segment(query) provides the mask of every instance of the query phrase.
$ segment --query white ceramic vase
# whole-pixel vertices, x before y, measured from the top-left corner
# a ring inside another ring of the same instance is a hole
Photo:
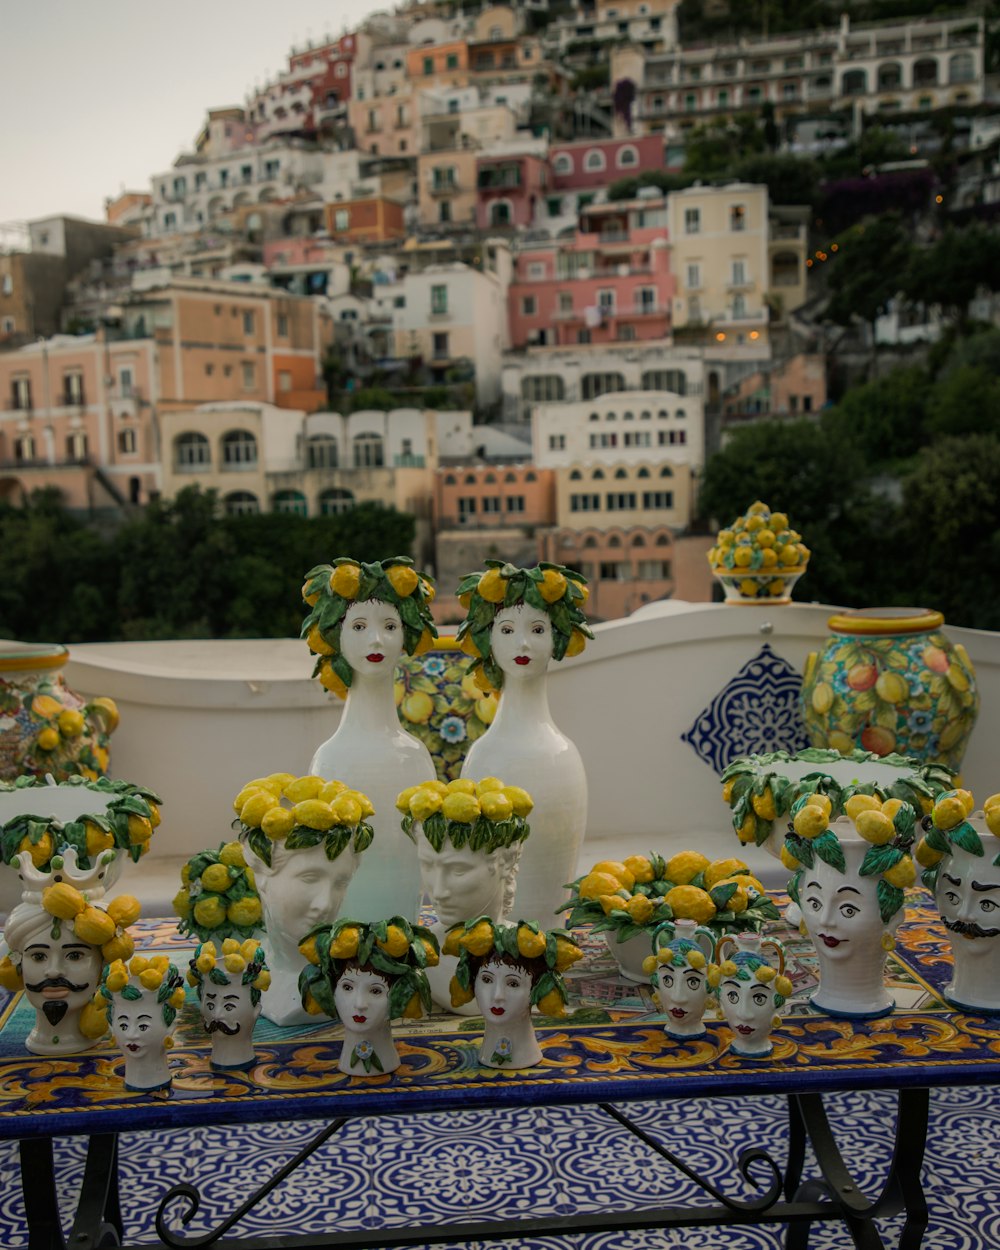
[[[721,964],[729,958],[736,963],[739,976],[729,976],[723,973],[718,992],[721,1010],[733,1036],[730,1048],[736,1054],[750,1058],[766,1058],[772,1051],[771,1033],[777,1008],[775,978],[784,973],[784,949],[780,943],[752,932],[722,936],[717,945],[717,956]],[[767,964],[775,974],[765,981],[758,976],[761,964]],[[769,950],[778,956],[773,963],[767,957]],[[752,959],[759,962],[755,967],[745,961]]]
[[[881,918],[877,896],[878,875],[860,876],[860,868],[870,844],[858,835],[850,818],[841,817],[831,825],[845,857],[846,869],[842,873],[817,856],[812,867],[804,870],[800,887],[801,916],[815,947],[821,983],[810,999],[812,1006],[833,1017],[876,1018],[890,1013],[896,1005],[883,980],[887,954],[882,939],[894,931],[902,917],[902,908],[885,924]]]
[[[475,1000],[484,1020],[484,1036],[478,1057],[483,1067],[521,1069],[535,1066],[541,1062],[542,1054],[531,1019],[531,1002],[532,982],[530,973],[525,967],[494,959],[481,965],[474,983]]]
[[[679,962],[679,966],[672,960],[667,963],[658,962],[653,978],[653,993],[665,1018],[664,1031],[671,1038],[682,1040],[704,1036],[706,1030],[702,1020],[708,995],[707,966],[714,954],[716,939],[712,931],[689,919],[682,918],[660,926],[657,933],[667,936],[667,943],[654,941],[654,953],[667,949]],[[700,969],[688,963],[687,956],[692,948],[698,949],[705,959]]]
[[[551,630],[540,642],[530,634],[530,610],[523,605],[499,612],[492,628],[493,654],[505,677],[496,717],[488,731],[470,747],[461,775],[477,780],[494,775],[529,792],[535,804],[529,818],[531,832],[522,855],[514,907],[516,914],[545,926],[566,900],[566,884],[574,879],[587,820],[587,781],[582,759],[574,743],[562,733],[553,720],[548,700],[547,669],[551,654]],[[501,646],[497,631],[510,619],[516,630]]]
[[[1000,1014],[1000,868],[992,864],[1000,851],[1000,840],[989,831],[982,811],[977,811],[968,820],[978,839],[982,852],[979,856],[955,844],[938,865],[934,893],[943,921],[949,932],[954,962],[953,978],[944,991],[948,1001],[959,1009],[990,1014]]]

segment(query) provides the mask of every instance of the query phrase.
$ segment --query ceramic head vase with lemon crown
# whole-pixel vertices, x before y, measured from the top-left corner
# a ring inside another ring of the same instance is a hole
[[[127,965],[123,959],[114,960],[107,968],[93,1004],[93,1011],[104,1018],[103,1028],[111,1027],[113,1039],[125,1058],[125,1089],[147,1093],[170,1088],[171,1076],[167,1062],[167,1052],[173,1044],[169,1031],[185,998],[183,980],[177,968],[163,955],[148,957],[137,955]]]
[[[262,994],[270,988],[271,978],[263,947],[257,939],[249,938],[241,942],[234,938],[220,940],[218,947],[211,941],[201,943],[189,963],[188,982],[196,988],[203,1024],[211,1040],[211,1067],[222,1070],[244,1070],[252,1066],[255,1060],[253,1041],[254,1024],[262,1009]]]
[[[549,662],[580,653],[591,635],[582,609],[588,594],[584,577],[574,571],[551,563],[527,569],[489,560],[485,571],[463,577],[457,592],[468,613],[457,634],[463,645],[474,657],[477,679],[502,693],[497,713],[488,731],[471,746],[461,776],[478,781],[488,777],[513,777],[534,797],[533,834],[523,853],[514,909],[521,915],[550,916],[564,898],[565,882],[573,877],[586,825],[587,779],[578,749],[555,725],[548,702],[547,673]]]
[[[659,925],[652,938],[653,953],[644,960],[643,969],[650,979],[656,999],[665,1018],[664,1031],[672,1039],[683,1040],[702,1037],[706,1033],[703,1016],[709,990],[708,977],[709,962],[715,954],[716,934],[690,919],[677,919]]]
[[[718,962],[709,966],[708,981],[719,1002],[720,1010],[733,1034],[731,1050],[742,1057],[765,1058],[772,1052],[771,1030],[779,1021],[776,1013],[793,989],[791,983],[784,975],[785,959],[784,948],[780,942],[749,933],[725,936],[719,940],[716,951]],[[766,958],[770,951],[777,955],[777,966]]]
[[[345,919],[333,925],[319,926],[303,939],[300,951],[307,962],[298,983],[304,1009],[311,1015],[326,1014],[344,1025],[344,1039],[338,1070],[350,1076],[376,1076],[392,1072],[401,1062],[391,1032],[392,1019],[417,1019],[430,1010],[431,1000],[425,969],[438,963],[439,946],[432,932],[397,915],[371,924]]]
[[[450,925],[486,914],[494,922],[504,921],[512,909],[522,848],[530,831],[526,818],[532,809],[532,798],[519,787],[507,786],[498,778],[489,778],[477,783],[464,777],[445,784],[438,780],[405,790],[396,798],[404,832],[415,842],[423,886],[438,920],[433,930],[440,940]],[[443,956],[439,964],[427,973],[434,1001],[447,1009],[451,1007],[450,981],[455,969],[455,957]],[[461,1013],[472,1014],[474,1009],[470,1003]]]
[[[436,778],[435,765],[425,745],[400,726],[394,699],[394,666],[404,652],[413,656],[431,645],[436,634],[429,607],[435,593],[430,578],[416,571],[404,556],[368,564],[345,557],[309,570],[302,592],[309,609],[301,631],[316,659],[314,674],[327,690],[347,700],[336,732],[316,750],[308,771],[324,778],[347,777],[373,800],[375,843],[350,888],[346,909],[358,919],[375,919],[391,912],[416,917],[420,897],[419,874],[413,849],[394,818],[393,801],[401,788]]]
[[[563,931],[544,932],[535,922],[496,923],[483,916],[452,926],[445,937],[444,954],[458,956],[452,987],[452,1003],[456,1010],[474,999],[484,1022],[484,1037],[479,1056],[480,1063],[487,1067],[519,1069],[537,1065],[543,1059],[531,1019],[531,1008],[536,1006],[542,1015],[558,1017],[564,1015],[568,997],[562,973],[584,955],[580,948]]]
[[[884,983],[885,958],[894,945],[893,933],[903,915],[905,890],[915,882],[916,870],[911,853],[916,822],[916,809],[899,798],[881,801],[877,795],[857,793],[846,801],[846,814],[831,823],[831,801],[820,793],[801,797],[792,807],[792,823],[782,851],[782,860],[793,873],[788,892],[801,909],[803,923],[815,945],[821,984],[810,1000],[814,1007],[832,1016],[874,1018],[890,1013],[896,1004]]]
[[[139,917],[139,904],[133,896],[121,895],[104,905],[98,865],[85,870],[78,865],[76,851],[70,846],[46,875],[33,867],[27,852],[22,852],[22,870],[26,887],[24,900],[10,913],[4,931],[8,953],[0,963],[0,985],[9,990],[23,989],[36,1014],[35,1023],[24,1044],[31,1053],[43,1055],[60,1055],[88,1049],[106,1032],[106,1022],[88,1011],[106,963],[131,956],[135,947],[127,928]]]
[[[341,913],[351,879],[372,842],[371,803],[367,796],[335,780],[327,781],[312,775],[300,778],[279,773],[247,783],[234,801],[246,857],[259,892],[264,916],[268,959],[274,981],[263,1008],[267,1019],[281,1026],[306,1021],[296,983],[304,965],[298,942],[315,926],[334,922]]]
[[[933,891],[942,919],[951,939],[954,965],[953,978],[944,991],[948,1001],[963,1010],[1000,1015],[1000,841],[1000,795],[995,794],[986,799],[983,810],[974,811],[974,800],[967,790],[955,790],[939,798],[924,825],[926,831],[914,854],[924,869],[923,883]]]
[[[790,602],[792,589],[806,569],[810,553],[795,530],[791,529],[787,515],[781,512],[772,512],[766,504],[756,501],[729,526],[718,531],[716,543],[707,554],[713,573],[722,586],[726,603],[774,606]]]

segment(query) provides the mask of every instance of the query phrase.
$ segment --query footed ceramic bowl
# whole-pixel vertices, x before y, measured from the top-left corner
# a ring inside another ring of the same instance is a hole
[[[713,574],[723,587],[726,603],[770,606],[791,603],[792,589],[805,571],[805,566],[786,570],[773,569],[766,572],[745,572],[738,570],[714,569]]]
[[[656,926],[650,926],[649,932],[644,932],[620,941],[616,932],[606,931],[604,935],[608,947],[619,966],[621,973],[627,980],[638,983],[649,984],[649,975],[644,972],[642,966],[644,959],[650,955],[652,948],[651,944],[652,932]]]

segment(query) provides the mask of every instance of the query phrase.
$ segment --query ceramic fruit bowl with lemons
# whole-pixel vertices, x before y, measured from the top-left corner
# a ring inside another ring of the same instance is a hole
[[[810,555],[798,532],[792,529],[785,513],[770,510],[762,501],[755,501],[744,514],[719,531],[714,546],[706,553],[714,575],[723,587],[726,603],[778,605],[790,603],[792,590],[805,571]]]
[[[746,863],[733,857],[714,861],[695,851],[681,851],[668,859],[656,853],[631,856],[622,861],[602,860],[568,886],[572,896],[561,910],[568,911],[567,928],[589,923],[595,932],[602,932],[625,978],[644,984],[649,980],[641,965],[651,952],[654,931],[663,922],[678,919],[691,919],[718,934],[761,930],[767,921],[779,919],[778,910]]]

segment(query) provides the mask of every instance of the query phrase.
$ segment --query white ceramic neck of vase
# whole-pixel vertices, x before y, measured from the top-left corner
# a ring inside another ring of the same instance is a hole
[[[1000,937],[966,938],[957,934],[949,934],[954,960],[953,978],[947,992],[957,1000],[969,1005],[996,1008],[1000,1003]]]
[[[394,699],[394,665],[386,663],[384,672],[370,673],[354,672],[338,731],[346,735],[360,733],[399,733],[400,729]]]
[[[504,685],[491,732],[513,729],[519,733],[523,733],[526,725],[552,724],[552,717],[548,698],[547,669],[543,669],[533,676],[515,677],[505,675]]]
[[[393,1039],[390,1024],[386,1024],[363,1035],[345,1027],[344,1040],[339,1065],[339,1071],[352,1076],[375,1076],[390,1072],[399,1066],[400,1058]],[[352,1068],[351,1059],[356,1046],[365,1043],[370,1044],[381,1065],[381,1071],[374,1065],[367,1071],[360,1059]]]
[[[69,1010],[57,1025],[52,1025],[41,1010],[35,1010],[35,1024],[25,1042],[26,1049],[34,1054],[45,1055],[70,1054],[95,1047],[101,1039],[85,1037],[79,1030],[79,1023],[83,1008]]]
[[[167,1051],[158,1050],[132,1057],[126,1056],[124,1078],[127,1086],[140,1090],[157,1088],[170,1082],[171,1076],[167,1061]]]
[[[211,1034],[211,1061],[213,1065],[225,1068],[243,1067],[252,1064],[255,1058],[252,1029],[248,1030],[244,1028],[237,1035],[228,1035],[218,1032]]]
[[[533,1066],[541,1061],[541,1052],[529,1013],[520,1017],[506,1020],[500,1024],[494,1024],[484,1017],[484,1037],[480,1053],[481,1062],[487,1066],[519,1068]],[[499,1045],[504,1040],[510,1043],[510,1061],[502,1064],[492,1061],[492,1057]]]

